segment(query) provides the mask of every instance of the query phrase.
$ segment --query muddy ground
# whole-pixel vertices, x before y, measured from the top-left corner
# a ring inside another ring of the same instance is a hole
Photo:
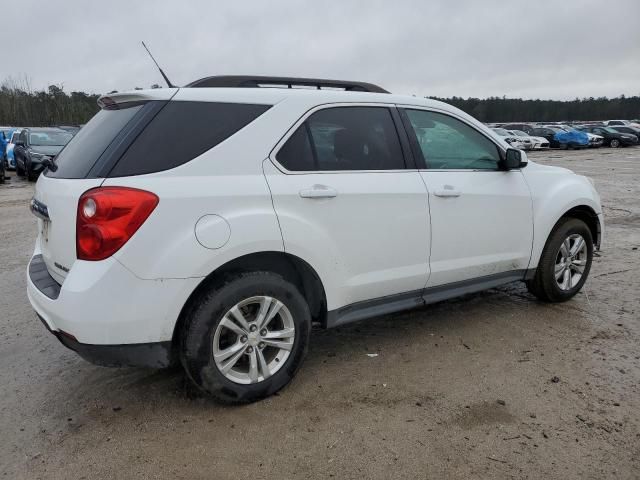
[[[560,478],[565,479],[640,478],[640,279],[640,148],[531,154],[536,161],[567,167],[594,178],[602,196],[607,225],[605,244],[583,292],[566,304],[550,305],[537,302],[519,284],[330,331],[315,331],[308,359],[292,385],[271,399],[245,407],[223,407],[193,394],[180,370],[109,369],[92,366],[58,343],[34,317],[25,293],[25,270],[35,238],[35,221],[26,208],[34,186],[15,178],[0,191],[0,479],[84,479],[167,478],[187,479],[278,478]]]

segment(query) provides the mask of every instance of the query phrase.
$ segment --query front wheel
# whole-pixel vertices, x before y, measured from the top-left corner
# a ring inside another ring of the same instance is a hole
[[[613,148],[617,148],[620,147],[621,143],[620,140],[616,139],[612,139],[610,142],[610,146]]]
[[[571,218],[564,218],[554,228],[548,239],[539,262],[534,278],[527,283],[529,291],[542,301],[551,302],[562,302],[570,299],[582,288],[589,274],[593,257],[593,241],[590,229],[582,220]]]
[[[307,303],[297,287],[277,274],[270,272],[250,272],[237,274],[228,278],[220,285],[213,285],[194,300],[183,325],[181,335],[181,361],[190,379],[204,392],[225,403],[247,403],[259,400],[277,392],[290,382],[303,362],[308,346],[311,327],[311,317]]]

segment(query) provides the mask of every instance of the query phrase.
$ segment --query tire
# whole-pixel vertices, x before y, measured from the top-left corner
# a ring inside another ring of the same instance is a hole
[[[25,172],[19,165],[17,161],[16,162],[16,175],[20,177],[21,177],[25,176]]]
[[[620,140],[616,139],[612,139],[610,142],[610,147],[614,148],[618,148],[622,145],[621,144]]]
[[[569,300],[582,288],[589,274],[593,257],[593,241],[590,229],[583,220],[567,217],[560,220],[553,229],[547,241],[539,262],[534,278],[526,283],[530,292],[540,300],[547,302],[563,302]],[[569,250],[573,251],[579,245],[578,236],[584,241],[584,247],[576,250],[576,255],[567,264],[567,259],[563,253],[567,247],[565,241],[569,242]],[[562,265],[565,265],[558,279],[556,279],[556,269],[561,270]]]
[[[308,305],[296,286],[275,273],[260,271],[230,275],[217,285],[211,285],[194,299],[187,311],[180,334],[180,358],[187,375],[197,387],[220,402],[228,404],[250,403],[270,396],[289,384],[302,364],[307,352],[311,328],[311,317]],[[258,311],[266,303],[270,309],[277,307],[279,301],[283,305],[265,326],[254,329]],[[291,351],[264,344],[278,342],[269,339],[269,335],[281,335],[283,339],[286,331],[288,336],[277,345],[288,344]],[[244,329],[233,312],[240,312],[246,323]],[[221,370],[233,362],[226,374]],[[256,366],[252,377],[252,364]],[[271,375],[265,375],[265,364],[267,370]],[[233,348],[233,355],[227,355]]]

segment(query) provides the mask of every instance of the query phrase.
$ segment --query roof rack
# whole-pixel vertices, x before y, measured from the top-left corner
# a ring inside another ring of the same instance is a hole
[[[289,88],[300,87],[314,87],[319,90],[324,88],[339,89],[346,91],[383,93],[391,93],[386,90],[376,85],[364,82],[334,80],[307,78],[287,77],[253,76],[230,75],[226,76],[212,76],[200,79],[190,83],[185,87],[198,87],[202,88],[215,87],[244,88],[273,87]]]

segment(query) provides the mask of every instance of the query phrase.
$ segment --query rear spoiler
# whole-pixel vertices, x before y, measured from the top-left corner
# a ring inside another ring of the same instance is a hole
[[[119,104],[143,103],[154,100],[163,101],[168,101],[178,92],[179,88],[155,88],[157,89],[139,90],[119,93],[117,92],[104,95],[100,97],[97,102],[99,107],[102,109],[117,109]]]

